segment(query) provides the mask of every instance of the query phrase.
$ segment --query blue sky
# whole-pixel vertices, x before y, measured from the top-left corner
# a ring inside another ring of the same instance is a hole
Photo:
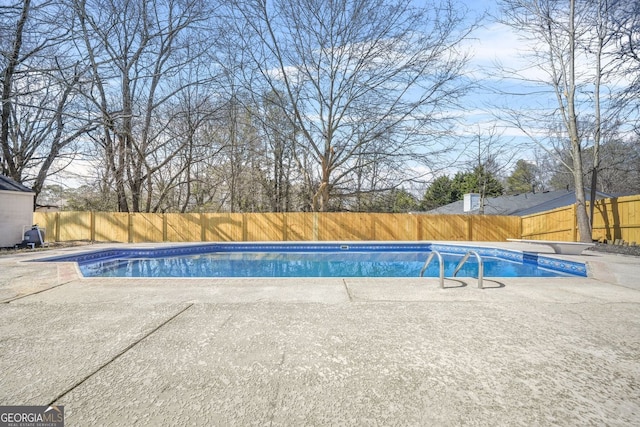
[[[476,154],[478,150],[477,141],[479,133],[481,138],[488,138],[494,128],[493,144],[505,152],[501,159],[505,164],[504,174],[508,174],[510,167],[519,159],[534,160],[535,144],[520,131],[508,126],[506,122],[499,120],[496,116],[500,110],[499,106],[504,104],[515,105],[531,101],[533,97],[509,97],[501,96],[486,88],[476,90],[466,98],[466,110],[459,113],[464,117],[456,131],[461,153],[459,152],[451,156],[452,167],[446,169],[445,173],[452,174],[461,169],[469,168],[469,162]],[[508,27],[498,23],[488,16],[483,21],[481,27],[477,29],[466,45],[473,57],[470,66],[470,74],[488,87],[506,89],[515,92],[524,92],[528,90],[525,86],[514,81],[497,80],[496,64],[499,63],[507,67],[521,69],[524,65],[521,56],[527,45]],[[470,9],[470,15],[478,16],[486,12],[494,15],[498,14],[496,1],[486,0],[453,0],[460,2]],[[463,151],[464,143],[469,144],[469,148]]]
[[[523,63],[521,58],[524,42],[508,27],[497,22],[489,15],[482,20],[481,26],[475,31],[466,45],[472,57],[469,67],[469,73],[482,86],[470,93],[465,100],[465,109],[462,113],[463,119],[457,130],[458,141],[469,144],[468,148],[460,143],[461,154],[458,160],[445,172],[453,175],[457,170],[469,168],[469,163],[473,157],[477,157],[479,137],[482,145],[492,144],[490,147],[480,147],[482,151],[503,153],[500,159],[505,164],[502,173],[507,174],[514,163],[519,159],[533,160],[535,156],[531,140],[525,137],[522,133],[496,117],[500,112],[500,105],[523,102],[522,97],[506,97],[495,92],[496,89],[518,92],[524,92],[528,89],[518,82],[501,80],[498,75],[498,64],[511,68],[522,68]],[[486,12],[491,15],[499,14],[495,1],[476,1],[468,0],[462,2],[470,11],[471,16],[479,16]]]
[[[486,11],[490,14],[482,22],[481,27],[476,30],[467,46],[473,57],[470,64],[471,75],[476,78],[483,87],[471,92],[467,98],[467,109],[463,112],[465,125],[458,129],[460,138],[478,139],[477,134],[484,134],[486,140],[494,128],[494,137],[492,141],[499,150],[505,152],[501,159],[505,164],[502,173],[508,174],[512,167],[519,158],[534,162],[537,153],[541,154],[543,150],[533,139],[501,117],[505,117],[505,108],[516,108],[533,112],[533,108],[542,108],[548,112],[557,108],[557,101],[551,87],[540,84],[528,83],[512,74],[505,74],[499,68],[517,70],[530,81],[546,81],[545,71],[531,65],[526,55],[529,49],[529,42],[525,40],[511,28],[497,22],[493,17],[501,15],[496,1],[483,0],[479,1],[467,0],[462,2],[470,9],[471,13],[479,15]],[[533,135],[541,135],[546,125],[545,121],[539,121],[540,128],[533,127],[527,130]],[[464,165],[459,161],[451,168],[451,172]],[[469,149],[477,148],[477,143]],[[463,160],[469,156],[462,155]]]
[[[513,129],[508,129],[492,115],[493,104],[501,102],[498,96],[487,90],[478,89],[467,96],[467,110],[460,113],[464,117],[456,132],[456,140],[460,149],[450,157],[452,166],[443,171],[448,174],[455,174],[458,170],[470,168],[468,163],[477,151],[478,146],[473,144],[480,132],[483,138],[487,137],[494,126],[498,134],[492,143],[509,146],[529,141],[519,132]],[[487,16],[467,44],[467,48],[472,52],[473,58],[470,64],[471,75],[491,86],[489,76],[495,76],[494,68],[497,61],[505,65],[513,64],[517,57],[521,43],[509,28],[494,22]],[[469,8],[470,20],[475,16],[479,16],[486,12],[497,14],[496,1],[484,0],[454,0]],[[520,156],[515,158],[511,152],[505,154],[502,159],[507,168],[522,156],[530,160],[534,157],[531,151],[524,151],[518,148]],[[463,149],[465,143],[472,144],[468,150]]]

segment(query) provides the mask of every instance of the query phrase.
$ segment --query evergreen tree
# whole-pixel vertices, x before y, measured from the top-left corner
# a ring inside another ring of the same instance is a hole
[[[461,200],[466,193],[476,193],[481,194],[482,197],[494,197],[504,194],[504,188],[500,181],[495,176],[495,175],[482,166],[478,166],[471,172],[458,172],[453,180],[453,187],[459,197],[455,200]]]
[[[539,183],[537,178],[538,174],[538,171],[536,166],[522,159],[517,161],[515,168],[511,175],[507,179],[507,190],[509,193],[516,194],[529,192],[535,190]]]
[[[391,212],[396,213],[402,213],[407,212],[414,211],[418,208],[418,204],[416,198],[411,194],[407,191],[403,189],[397,189],[392,191],[393,199],[393,204],[391,207]]]
[[[463,199],[465,193],[476,193],[481,194],[482,198],[499,196],[504,194],[504,187],[495,175],[482,166],[478,166],[472,172],[458,172],[452,179],[447,176],[442,176],[438,178],[427,188],[420,205],[422,210],[430,210]]]
[[[461,198],[461,194],[455,188],[454,190],[453,181],[447,176],[441,176],[434,180],[427,189],[420,204],[420,208],[423,210],[430,210],[453,202]]]

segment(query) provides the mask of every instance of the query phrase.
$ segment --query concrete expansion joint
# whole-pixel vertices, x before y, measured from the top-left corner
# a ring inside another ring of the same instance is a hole
[[[632,286],[633,285],[627,285],[618,283],[610,282],[601,279],[599,280],[606,283],[606,284],[614,286],[623,288],[627,290],[631,290],[633,291],[640,292],[640,288]]]
[[[346,279],[343,279],[343,283],[345,288],[345,290],[349,299],[349,302],[353,302],[354,300],[354,298],[351,292],[347,283]]]
[[[14,297],[0,301],[0,303],[7,304],[24,298],[42,293],[47,291],[52,290],[65,285],[74,281],[75,280],[69,280],[69,281],[62,283],[43,289]]]
[[[234,316],[234,314],[232,313],[223,321],[219,328],[221,330],[226,327],[226,326],[231,320]],[[193,303],[192,304],[193,306]]]
[[[58,401],[78,387],[101,371],[114,362],[133,348],[146,339],[171,322],[179,316],[194,306],[194,302],[189,304],[151,330],[140,338],[129,345],[110,359],[101,365],[96,369],[77,382],[69,388],[58,395],[48,403],[49,406],[53,405]]]

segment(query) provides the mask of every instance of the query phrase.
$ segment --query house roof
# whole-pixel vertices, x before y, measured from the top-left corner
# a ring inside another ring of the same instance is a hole
[[[493,197],[485,199],[485,203],[484,210],[486,215],[502,215],[523,216],[571,205],[575,203],[575,192],[572,190],[559,190],[536,193],[526,193],[515,195]],[[464,202],[460,200],[444,206],[428,211],[427,214],[462,214],[466,213],[477,214],[478,210],[468,212],[464,212],[463,206]],[[596,199],[615,197],[598,191]],[[590,199],[589,191],[585,189],[587,201]]]
[[[31,193],[32,191],[31,189],[17,182],[6,176],[0,175],[0,190],[11,191],[23,192],[27,192]]]

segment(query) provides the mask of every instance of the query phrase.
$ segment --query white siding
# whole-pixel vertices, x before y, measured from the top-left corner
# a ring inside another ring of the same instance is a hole
[[[11,247],[22,241],[22,231],[24,226],[29,226],[33,224],[33,207],[34,193],[0,190],[0,247]]]

